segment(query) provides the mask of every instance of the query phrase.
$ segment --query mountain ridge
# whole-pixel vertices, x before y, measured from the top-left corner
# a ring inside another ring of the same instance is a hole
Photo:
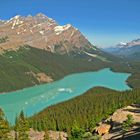
[[[133,61],[138,60],[140,60],[140,39],[137,39],[133,40],[130,42],[122,44],[117,44],[116,46],[104,49],[105,51],[117,56],[119,56],[123,58],[125,58],[131,60],[135,60]]]
[[[0,51],[4,51],[10,49],[15,50],[19,48],[19,46],[28,45],[37,48],[42,49],[55,53],[57,52],[63,54],[74,52],[86,50],[90,50],[93,46],[95,48],[86,38],[78,29],[74,27],[70,24],[62,25],[64,26],[59,25],[56,21],[51,18],[50,18],[43,14],[40,13],[34,16],[28,15],[30,16],[25,17],[18,15],[8,20],[1,20],[0,27],[0,34],[1,32],[0,38],[4,37],[8,37],[8,40],[5,42],[0,44]]]

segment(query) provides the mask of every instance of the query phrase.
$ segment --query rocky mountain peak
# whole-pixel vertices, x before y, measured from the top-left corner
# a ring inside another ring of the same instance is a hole
[[[48,17],[46,15],[42,13],[38,13],[37,15],[36,13],[36,16],[41,17]]]
[[[140,39],[136,39],[128,43],[127,44],[128,47],[132,47],[135,46],[140,45]]]
[[[45,15],[46,14],[41,13],[39,13],[35,15],[35,17],[40,18],[48,19],[50,18]]]
[[[57,22],[51,18],[46,16],[45,14],[39,13],[35,15],[34,18],[35,19],[43,21],[45,21],[48,22],[46,21],[51,22]]]
[[[63,53],[61,54],[67,53],[89,49],[93,47],[90,43],[81,33],[78,29],[74,27],[70,24],[64,25],[60,25],[54,20],[41,13],[38,14],[34,16],[28,15],[30,16],[25,17],[18,15],[4,22],[1,22],[0,27],[0,37],[8,36],[8,41],[2,44],[0,44],[0,50],[11,49],[21,46],[26,45],[24,44],[34,47],[57,53]]]

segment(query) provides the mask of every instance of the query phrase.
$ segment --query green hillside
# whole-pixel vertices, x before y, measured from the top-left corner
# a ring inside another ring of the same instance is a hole
[[[95,60],[90,62],[88,56],[87,58],[83,57],[84,58],[64,55],[54,54],[41,50],[29,47],[23,47],[25,48],[21,48],[17,51],[10,51],[3,53],[5,54],[0,55],[0,92],[8,92],[8,91],[20,89],[38,84],[40,84],[35,77],[31,75],[27,75],[27,72],[32,72],[37,73],[41,72],[45,73],[50,76],[55,80],[62,78],[67,75],[73,73],[78,72],[91,71],[100,69],[106,67],[106,63],[100,60],[96,59]]]
[[[95,58],[85,55],[81,54],[62,55],[55,53],[50,53],[44,50],[42,50],[34,48],[27,46],[25,46],[16,51],[8,51],[3,54],[0,55],[0,92],[6,92],[16,90],[35,85],[40,84],[41,84],[37,79],[37,78],[32,75],[27,74],[27,73],[32,72],[36,74],[42,72],[49,76],[51,76],[53,80],[57,80],[69,74],[74,73],[89,71],[93,71],[108,67],[110,67],[113,71],[120,72],[125,72],[132,73],[132,75],[128,80],[128,84],[133,87],[139,87],[140,83],[140,71],[139,73],[140,64],[135,62],[136,63],[130,63],[131,67],[128,66],[128,63],[125,62],[121,59],[114,57],[111,55],[99,51],[97,52],[96,50],[96,55],[100,55],[102,57],[98,58],[99,57]],[[107,58],[103,60],[99,58],[105,58]]]

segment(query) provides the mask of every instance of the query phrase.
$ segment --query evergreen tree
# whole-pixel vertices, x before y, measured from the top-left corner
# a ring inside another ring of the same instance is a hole
[[[10,138],[9,137],[10,127],[8,122],[5,118],[4,112],[0,109],[0,140],[9,140]]]
[[[18,140],[18,135],[17,128],[18,122],[18,118],[16,116],[15,123],[15,128],[14,126],[15,133],[15,140]]]
[[[82,128],[80,128],[76,121],[75,121],[71,131],[72,138],[75,139],[79,140],[83,137],[84,131]]]
[[[128,120],[124,121],[122,126],[124,131],[129,131],[133,126],[133,116],[129,114],[128,116],[127,114],[127,119]]]
[[[17,119],[16,118],[15,130],[17,134],[18,140],[29,140],[29,124],[27,120],[24,115],[24,112],[22,111]]]
[[[121,137],[125,138],[124,137],[127,132],[127,131],[131,130],[131,129],[133,126],[133,116],[129,114],[128,116],[127,114],[127,120],[123,122],[122,126],[123,132],[123,136]]]
[[[71,134],[71,128],[73,128],[73,121],[76,120],[79,128],[84,128],[84,130],[88,130],[92,132],[93,132],[96,125],[98,123],[105,119],[114,112],[118,109],[132,104],[134,103],[139,104],[140,102],[140,89],[134,89],[129,91],[125,91],[121,92],[105,88],[102,88],[98,87],[100,88],[95,88],[91,89],[84,94],[80,96],[65,102],[55,105],[51,106],[30,118],[29,118],[32,122],[32,127],[33,125],[35,129],[39,127],[40,127],[38,123],[35,123],[41,121],[47,118],[47,121],[46,121],[41,129],[43,130],[47,129],[57,131],[55,130],[63,131],[67,131],[70,136]]]
[[[93,132],[96,126],[96,121],[93,119],[92,118],[89,122],[89,131],[92,132]]]

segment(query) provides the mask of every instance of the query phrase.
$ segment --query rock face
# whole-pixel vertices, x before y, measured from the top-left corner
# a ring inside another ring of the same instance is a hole
[[[63,132],[61,132],[49,131],[49,135],[51,140],[61,140],[59,139],[63,140],[67,140],[68,138],[68,137],[67,133]]]
[[[110,128],[111,130],[111,125],[107,124],[101,124],[96,130],[97,133],[101,136],[105,134],[109,133]]]
[[[48,76],[44,73],[38,73],[36,76],[39,82],[42,83],[48,83],[53,82],[53,79],[49,76]]]
[[[68,134],[64,132],[58,131],[48,131],[49,136],[50,140],[61,140],[59,139],[63,140],[67,140],[68,138]],[[32,129],[30,129],[29,134],[29,136],[30,140],[44,140],[44,133],[45,135],[44,131],[38,132],[40,131],[36,131]],[[15,138],[15,131],[11,131],[10,134],[10,135],[14,140]]]
[[[42,14],[38,14],[35,16],[31,16],[23,17],[18,15],[6,21],[1,20],[0,23],[0,38],[8,37],[8,39],[5,43],[0,43],[0,51],[6,50],[9,49],[17,49],[20,45],[20,47],[26,44],[37,48],[46,50],[55,53],[57,52],[62,54],[79,51],[86,50],[87,50],[93,47],[87,39],[82,35],[80,31],[69,24],[62,26],[58,25],[58,23],[54,20]]]
[[[127,107],[122,109],[118,109],[112,116],[111,118],[113,122],[119,123],[123,123],[123,121],[125,121],[127,119],[127,115],[132,115],[134,120],[135,120],[135,123],[139,123],[140,121],[140,105],[130,105],[132,106],[127,106]]]
[[[106,134],[101,138],[104,140],[108,140],[115,139],[113,140],[121,139],[123,135],[122,130],[122,123],[127,119],[127,115],[132,115],[134,122],[132,130],[129,132],[127,132],[127,135],[130,136],[130,139],[135,140],[139,140],[140,136],[140,128],[139,124],[140,120],[140,105],[138,104],[133,104],[133,105],[125,107],[126,108],[119,109],[115,112],[113,112],[115,113],[106,120],[109,121],[111,120],[112,124],[113,124],[110,133]],[[124,138],[127,139],[127,138],[128,137]]]
[[[49,131],[48,132],[50,139],[51,140],[60,140],[61,137],[61,140],[67,140],[68,138],[68,137],[67,133],[63,132]],[[33,140],[43,140],[44,138],[44,132],[42,132],[34,131],[32,128],[30,131],[30,139]]]
[[[31,76],[32,76],[37,79],[39,83],[48,83],[53,82],[53,79],[49,76],[42,72],[43,73],[39,73],[35,74],[35,73],[31,71],[32,72],[26,72],[26,75]]]

